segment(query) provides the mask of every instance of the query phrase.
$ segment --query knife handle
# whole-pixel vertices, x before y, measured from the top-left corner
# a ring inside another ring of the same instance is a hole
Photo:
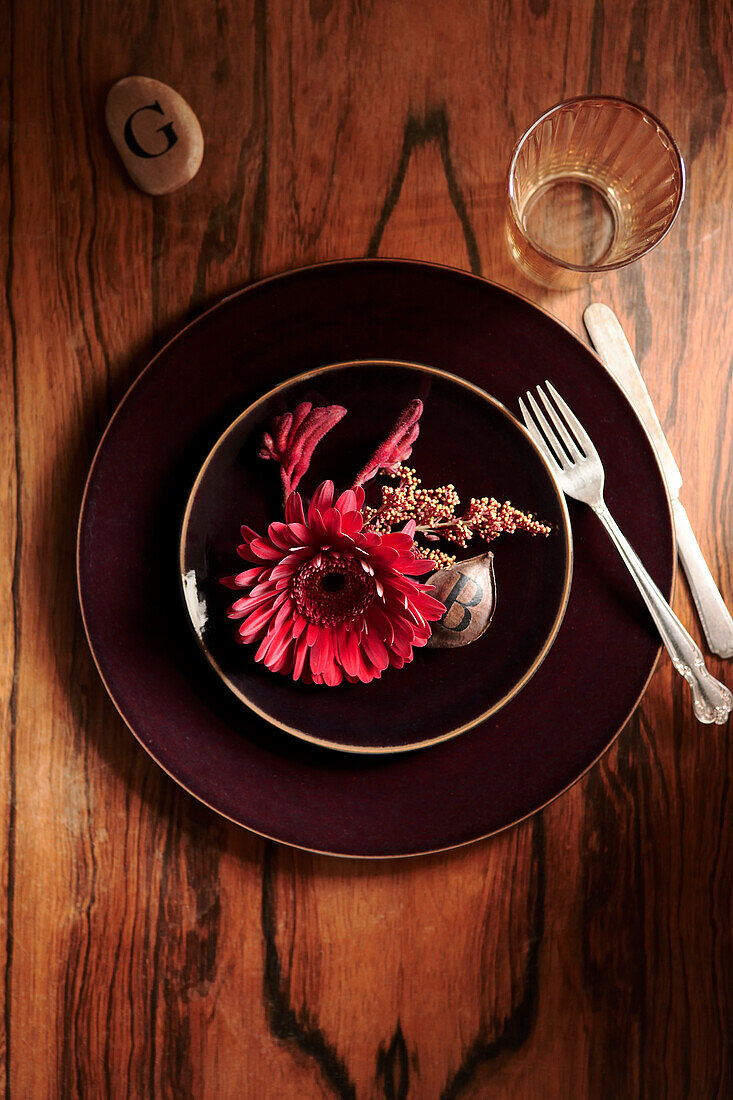
[[[725,658],[733,657],[733,618],[727,608],[711,574],[698,543],[683,505],[676,499],[672,504],[678,547],[678,553],[686,574],[690,588],[711,652]]]

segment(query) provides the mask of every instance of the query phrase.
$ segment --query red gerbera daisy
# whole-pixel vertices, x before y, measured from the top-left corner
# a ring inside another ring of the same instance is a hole
[[[244,541],[237,553],[255,565],[223,583],[250,591],[229,607],[229,618],[242,621],[237,634],[241,643],[261,642],[254,657],[273,671],[318,684],[337,685],[344,678],[351,682],[376,680],[389,665],[399,668],[413,659],[413,648],[425,645],[431,634],[429,623],[440,618],[446,607],[429,594],[431,587],[410,578],[435,570],[435,564],[412,553],[415,524],[410,522],[401,533],[380,534],[363,528],[364,489],[346,490],[334,501],[334,484],[327,480],[315,491],[306,518],[300,494],[291,492],[285,504],[285,522],[270,523],[267,538],[244,526],[241,530]]]

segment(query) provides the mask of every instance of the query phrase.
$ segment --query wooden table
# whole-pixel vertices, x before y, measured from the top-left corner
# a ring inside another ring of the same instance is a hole
[[[644,700],[610,752],[571,790],[531,819],[486,841],[432,857],[367,863],[316,856],[266,842],[220,819],[177,787],[140,749],[104,692],[82,630],[74,576],[76,521],[87,468],[109,415],[145,363],[180,326],[222,295],[268,274],[326,259],[366,255],[411,257],[464,267],[532,297],[580,334],[590,290],[555,295],[525,282],[506,255],[503,228],[506,163],[516,135],[550,104],[574,94],[603,91],[641,101],[667,122],[685,155],[690,180],[681,216],[667,239],[645,260],[602,280],[592,293],[619,312],[686,478],[685,502],[713,572],[733,604],[733,437],[730,396],[733,335],[733,78],[730,6],[698,0],[455,2],[448,0],[284,3],[280,0],[24,3],[3,4],[2,116],[8,145],[0,190],[3,267],[0,552],[8,597],[1,630],[3,995],[5,1095],[23,1100],[47,1097],[346,1098],[724,1097],[733,1093],[729,729],[698,726],[685,689],[664,654]],[[207,137],[204,163],[193,183],[155,200],[132,188],[104,128],[103,101],[112,82],[134,72],[172,83],[195,108]],[[678,579],[674,607],[697,638],[702,638],[685,583]],[[712,659],[712,672],[733,682],[730,666]]]

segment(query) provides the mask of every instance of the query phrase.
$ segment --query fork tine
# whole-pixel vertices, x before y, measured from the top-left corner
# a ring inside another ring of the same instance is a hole
[[[577,445],[576,441],[570,433],[547,396],[541,386],[537,386],[537,392],[548,414],[565,445],[570,455],[576,462],[581,461],[584,457]]]
[[[553,466],[557,466],[556,460],[530,413],[526,407],[523,400],[520,398],[518,404],[527,430],[539,450],[544,454],[546,458]]]
[[[597,451],[592,441],[583,427],[566,403],[549,381],[546,381],[546,385],[556,403],[562,412],[569,426],[573,431],[578,442],[589,459],[598,457]]]
[[[531,392],[527,392],[526,396],[532,409],[535,422],[539,424],[546,437],[545,450],[549,447],[551,453],[557,466],[562,470],[567,467],[569,460],[562,447],[557,437]],[[537,443],[537,437],[533,436]]]

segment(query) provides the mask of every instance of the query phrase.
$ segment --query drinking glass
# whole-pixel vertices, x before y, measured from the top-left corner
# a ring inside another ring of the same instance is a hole
[[[522,136],[514,149],[509,168],[507,235],[511,255],[526,275],[535,282],[557,289],[569,289],[586,283],[589,277],[627,265],[645,255],[663,239],[679,212],[685,189],[685,165],[676,143],[664,125],[647,110],[620,98],[583,96],[566,101],[546,111]]]

